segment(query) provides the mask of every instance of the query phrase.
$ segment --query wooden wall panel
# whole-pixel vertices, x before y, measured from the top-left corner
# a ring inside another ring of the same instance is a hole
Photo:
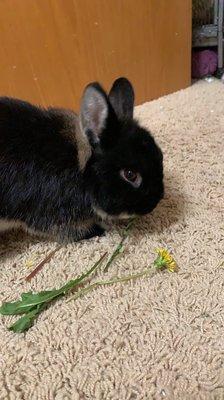
[[[36,103],[45,105],[52,104],[78,108],[81,94],[84,86],[91,81],[98,80],[108,89],[112,81],[119,76],[126,76],[134,83],[138,104],[190,85],[191,23],[191,0],[35,0],[0,0],[0,94],[20,97]]]

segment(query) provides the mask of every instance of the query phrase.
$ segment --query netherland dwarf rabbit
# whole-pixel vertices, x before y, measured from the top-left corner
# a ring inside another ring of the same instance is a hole
[[[76,115],[73,111],[55,108],[42,109],[20,100],[4,97],[0,98],[0,231],[15,227],[22,227],[30,231],[60,240],[74,241],[99,236],[105,232],[100,222],[105,218],[125,218],[135,215],[144,215],[153,210],[163,195],[163,158],[162,153],[152,136],[133,119],[134,93],[131,83],[125,78],[119,78],[114,83],[108,96],[98,83],[93,83],[87,86],[82,97],[80,115]]]

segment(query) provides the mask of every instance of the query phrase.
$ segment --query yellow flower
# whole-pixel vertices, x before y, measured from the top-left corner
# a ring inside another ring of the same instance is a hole
[[[177,271],[178,267],[176,262],[175,260],[167,250],[162,248],[157,248],[156,251],[158,255],[155,261],[154,260],[154,265],[159,269],[164,268],[168,269],[170,272],[174,272]]]
[[[24,264],[25,264],[26,267],[29,268],[33,267],[34,264],[34,260],[30,258],[31,259],[27,259]]]

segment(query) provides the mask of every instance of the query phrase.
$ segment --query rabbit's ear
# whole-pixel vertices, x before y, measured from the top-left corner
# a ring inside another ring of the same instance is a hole
[[[97,145],[100,139],[101,134],[106,125],[107,120],[109,111],[108,110],[108,106],[107,97],[104,91],[98,83],[92,83],[85,88],[81,103],[81,111],[80,115],[81,119],[81,124],[82,128],[88,139],[90,143],[93,147]]]
[[[133,117],[134,101],[134,91],[132,86],[128,79],[124,78],[119,78],[114,82],[109,94],[109,100],[116,114],[119,119],[132,119]]]

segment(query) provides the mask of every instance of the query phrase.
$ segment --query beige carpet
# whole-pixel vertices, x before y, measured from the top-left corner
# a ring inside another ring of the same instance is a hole
[[[224,173],[224,87],[218,80],[212,83],[200,82],[188,89],[136,108],[136,113],[143,124],[151,129],[165,153],[166,197],[152,215],[139,221],[128,239],[125,252],[109,271],[107,276],[121,275],[142,269],[154,260],[154,247],[163,246],[171,250],[181,268],[177,275],[165,271],[150,278],[127,284],[98,288],[84,298],[68,303],[63,299],[45,311],[26,334],[15,334],[7,331],[6,327],[15,318],[5,317],[0,319],[0,399],[50,400],[87,399],[109,400],[172,399],[224,399],[224,217],[223,185]],[[1,300],[16,299],[22,291],[41,290],[58,286],[87,268],[105,251],[109,252],[119,241],[119,229],[114,227],[105,237],[69,246],[59,251],[30,284],[25,284],[24,277],[30,271],[26,264],[39,262],[57,243],[42,242],[21,233],[11,233],[1,237],[0,246],[1,263],[0,278]]]

